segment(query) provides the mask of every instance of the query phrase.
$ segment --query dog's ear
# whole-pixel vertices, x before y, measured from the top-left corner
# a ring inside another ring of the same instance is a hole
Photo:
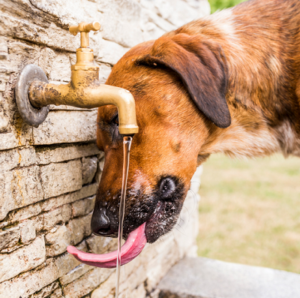
[[[172,37],[164,36],[155,41],[150,54],[139,59],[137,63],[156,67],[163,66],[175,72],[180,78],[187,90],[191,98],[202,113],[217,126],[223,128],[230,126],[231,122],[231,116],[225,98],[227,86],[227,71],[226,60],[219,46],[210,42],[203,42],[199,36],[191,36],[181,33]]]

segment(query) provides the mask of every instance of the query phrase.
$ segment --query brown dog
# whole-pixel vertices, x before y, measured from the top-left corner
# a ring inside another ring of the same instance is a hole
[[[106,83],[130,90],[136,100],[137,118],[140,132],[134,136],[131,153],[124,231],[125,236],[146,221],[146,240],[153,243],[162,235],[171,230],[175,223],[190,185],[190,181],[195,169],[213,153],[222,152],[232,156],[264,156],[280,151],[285,155],[300,155],[300,0],[252,0],[202,19],[192,22],[153,41],[142,43],[130,50],[114,67]],[[117,236],[118,212],[122,174],[122,138],[118,132],[118,115],[115,106],[99,107],[98,122],[97,143],[100,149],[105,151],[105,164],[92,221],[92,228],[95,233],[107,236]]]

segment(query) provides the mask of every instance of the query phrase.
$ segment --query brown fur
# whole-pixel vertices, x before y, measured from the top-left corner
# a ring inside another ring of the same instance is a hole
[[[213,153],[222,152],[232,156],[264,156],[280,151],[285,155],[292,154],[300,157],[300,0],[253,0],[241,4],[232,9],[226,10],[188,24],[163,36],[157,40],[140,44],[129,51],[114,67],[107,84],[121,87],[130,90],[136,99],[138,123],[140,131],[133,139],[128,185],[129,189],[126,209],[127,223],[125,231],[129,232],[144,221],[148,222],[148,241],[152,242],[172,228],[177,217],[165,212],[162,219],[153,218],[153,213],[160,198],[156,194],[161,177],[176,177],[180,191],[175,206],[178,215],[195,169]],[[97,217],[97,208],[106,201],[116,213],[121,184],[122,150],[122,139],[112,127],[110,120],[117,112],[115,107],[108,106],[99,108],[98,120],[99,126],[97,137],[98,146],[105,151],[106,157],[105,167],[99,189],[94,217]],[[142,216],[138,206],[147,206],[151,208]],[[161,231],[162,224],[168,227]],[[171,208],[169,203],[163,203]]]

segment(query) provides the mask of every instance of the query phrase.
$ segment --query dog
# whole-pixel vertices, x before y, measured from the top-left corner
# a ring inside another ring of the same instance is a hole
[[[194,172],[211,154],[221,152],[233,157],[246,157],[267,156],[280,151],[286,156],[291,155],[300,156],[300,0],[251,0],[228,9],[189,23],[155,40],[142,43],[129,50],[114,66],[106,84],[128,89],[135,97],[139,133],[134,136],[131,151],[124,228],[124,237],[144,223],[147,242],[152,243],[172,229],[175,224],[190,186],[190,181]],[[122,146],[122,137],[118,131],[118,112],[115,106],[102,106],[98,112],[97,145],[105,154],[105,162],[92,219],[92,229],[95,234],[116,238],[118,229],[118,214],[121,188],[123,155]]]

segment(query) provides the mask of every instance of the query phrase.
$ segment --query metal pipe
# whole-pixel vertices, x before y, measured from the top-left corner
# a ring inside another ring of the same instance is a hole
[[[29,98],[32,105],[38,108],[51,104],[56,105],[68,105],[83,108],[93,108],[105,105],[114,105],[118,108],[119,118],[119,132],[123,135],[130,135],[138,132],[138,128],[136,120],[136,115],[135,102],[133,96],[129,91],[122,88],[101,84],[93,84],[89,86],[83,86],[79,88],[74,87],[72,83],[59,85],[53,84],[49,84],[39,81],[35,81],[30,85],[29,92]]]

